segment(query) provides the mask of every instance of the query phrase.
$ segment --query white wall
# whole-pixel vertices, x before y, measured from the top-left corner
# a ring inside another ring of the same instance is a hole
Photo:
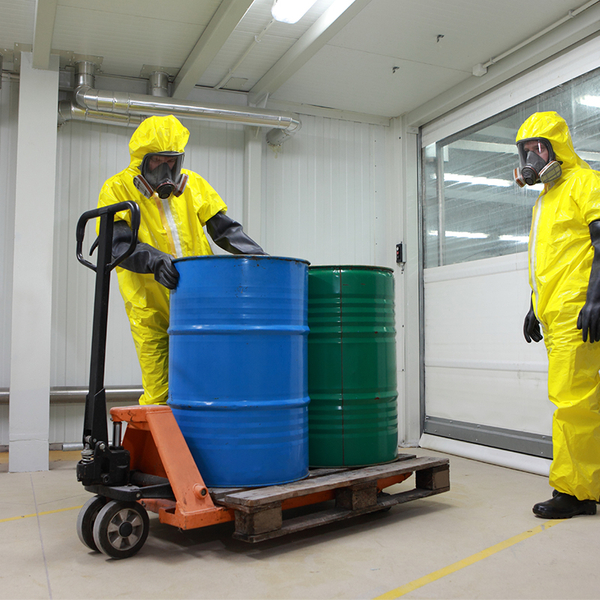
[[[429,416],[551,436],[552,407],[547,398],[547,362],[544,344],[525,343],[522,332],[523,318],[529,308],[529,297],[527,254],[523,253],[428,269],[424,274],[425,298],[425,331],[426,409]]]
[[[385,160],[386,127],[376,125],[302,115],[302,130],[278,150],[264,145],[263,207],[263,226],[265,249],[271,254],[303,258],[315,265],[355,264],[388,266],[391,253],[386,258],[385,233],[386,183]]]
[[[269,254],[304,258],[315,264],[360,264],[393,267],[396,230],[389,214],[398,215],[398,205],[390,212],[386,171],[390,165],[388,156],[390,128],[382,125],[302,115],[303,129],[276,152],[265,144],[262,130],[262,164],[258,164],[262,181],[262,213],[259,242]],[[75,255],[75,228],[79,215],[96,206],[99,189],[106,178],[126,167],[129,162],[128,141],[134,129],[70,121],[58,130],[57,192],[52,323],[52,387],[87,388],[88,384],[94,285],[94,273],[77,262]],[[228,203],[228,214],[239,221],[244,220],[244,130],[242,126],[186,120],[184,124],[191,130],[184,166],[202,174]],[[110,299],[106,387],[141,386],[141,375],[114,273]],[[82,404],[51,404],[50,443],[79,442],[83,415]],[[16,127],[2,102],[0,150],[10,152],[10,130]],[[0,405],[0,445],[7,444],[6,405]],[[397,328],[402,328],[401,285],[397,280]],[[2,250],[1,263],[10,266],[11,241]],[[96,235],[89,226],[83,250],[89,249]],[[6,228],[10,241],[11,229],[8,217],[0,226]],[[10,290],[9,272],[0,283]],[[5,351],[3,339],[0,351],[10,358],[10,345]],[[0,387],[9,387],[7,375],[0,383]],[[8,94],[10,86],[5,85],[2,94]],[[3,323],[3,331],[11,330]]]
[[[77,221],[83,212],[96,207],[100,187],[107,178],[126,167],[130,161],[128,145],[133,129],[76,122],[69,122],[60,128],[58,141],[57,190],[57,227],[55,241],[55,270],[53,309],[53,357],[51,386],[87,388],[88,381],[95,274],[78,263],[75,254],[75,230]],[[215,125],[186,120],[184,124],[190,129],[190,140],[187,147],[184,166],[203,175],[217,191],[228,205],[228,214],[241,220],[243,185],[243,160],[244,146],[243,127],[236,125]],[[109,327],[107,345],[106,386],[141,386],[141,375],[122,300],[119,293],[115,273],[112,274],[109,313]],[[92,225],[87,230],[84,251],[88,250],[95,237]]]
[[[418,304],[418,240],[415,221],[411,232],[405,212],[404,181],[412,180],[411,198],[416,200],[416,135],[406,133],[400,119],[386,125],[373,123],[348,121],[329,117],[302,115],[302,130],[279,149],[263,146],[263,238],[265,250],[271,254],[307,259],[312,265],[366,265],[393,268],[395,273],[395,298],[397,371],[400,442],[416,445],[420,431],[419,395]],[[405,241],[409,256],[406,271],[395,263],[395,245]],[[410,327],[405,327],[405,305],[409,296]],[[406,165],[414,171],[409,178],[405,171]]]

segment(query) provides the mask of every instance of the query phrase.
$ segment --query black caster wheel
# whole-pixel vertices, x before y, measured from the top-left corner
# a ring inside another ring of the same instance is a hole
[[[99,550],[94,541],[93,530],[95,521],[99,512],[107,502],[106,498],[97,495],[89,499],[81,509],[78,516],[76,525],[78,536],[81,542],[91,550],[98,552]]]
[[[146,510],[141,504],[134,502],[109,501],[99,512],[94,524],[93,531],[94,542],[99,550],[111,558],[120,559],[131,557],[139,551],[146,541],[149,531],[149,519]]]
[[[382,491],[377,493],[377,497],[380,498],[384,498],[389,497],[390,494]],[[391,510],[392,506],[388,506],[383,508],[376,512],[382,513],[387,512]]]

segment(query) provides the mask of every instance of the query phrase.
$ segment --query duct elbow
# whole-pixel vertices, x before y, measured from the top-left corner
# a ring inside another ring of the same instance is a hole
[[[128,126],[137,127],[143,120],[143,116],[128,115],[124,115],[116,113],[96,111],[88,108],[83,108],[67,100],[59,101],[58,110],[58,123],[59,127],[72,120],[79,121],[84,121],[101,124]]]
[[[280,146],[299,131],[302,125],[300,120],[297,115],[293,114],[285,128],[276,128],[272,129],[267,133],[266,138],[267,143],[272,146]]]
[[[59,127],[63,125],[67,122],[73,119],[72,110],[72,105],[70,101],[66,100],[63,100],[58,103],[58,125]]]
[[[88,108],[95,109],[97,108],[97,99],[98,95],[96,90],[86,85],[81,85],[75,89],[74,95],[75,103],[79,106],[86,109]]]

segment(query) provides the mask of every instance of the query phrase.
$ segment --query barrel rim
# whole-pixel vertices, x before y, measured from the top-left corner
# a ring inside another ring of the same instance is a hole
[[[374,266],[366,265],[313,265],[309,267],[309,271],[320,269],[327,270],[367,270],[394,273],[394,269],[387,267]]]
[[[191,256],[175,258],[173,260],[174,263],[202,259],[206,260],[207,259],[230,259],[263,260],[275,260],[302,263],[310,266],[310,262],[304,259],[289,257],[272,256],[268,255],[250,254],[236,255],[226,254],[224,255],[209,255]]]

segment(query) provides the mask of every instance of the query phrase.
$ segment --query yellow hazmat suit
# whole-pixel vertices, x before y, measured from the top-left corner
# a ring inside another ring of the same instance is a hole
[[[589,223],[600,219],[600,173],[593,170],[575,152],[566,122],[556,112],[542,112],[530,116],[518,131],[516,141],[542,137],[551,142],[557,160],[562,162],[562,173],[559,179],[545,186],[534,207],[529,243],[529,267],[534,311],[542,326],[549,360],[548,388],[549,398],[557,407],[553,417],[553,460],[550,472],[550,485],[558,491],[575,497],[579,500],[599,500],[600,494],[600,343],[583,342],[581,331],[577,329],[578,315],[585,303],[594,253],[590,238]]]
[[[148,199],[134,187],[133,178],[140,174],[140,167],[145,154],[169,151],[183,152],[190,133],[174,116],[148,118],[134,131],[129,144],[131,159],[129,167],[107,180],[101,189],[98,205],[100,207],[128,200],[136,201],[140,208],[141,218],[138,240],[174,257],[209,255],[212,251],[203,229],[207,220],[228,208],[212,187],[201,176],[182,168],[181,172],[189,178],[182,194],[178,197],[173,194],[166,199],[160,199],[156,193]],[[117,267],[119,285],[129,320],[142,373],[144,391],[139,404],[166,404],[168,390],[168,354],[169,290],[156,281],[153,274],[141,274]],[[117,218],[125,219],[130,226],[128,213],[118,213]]]

